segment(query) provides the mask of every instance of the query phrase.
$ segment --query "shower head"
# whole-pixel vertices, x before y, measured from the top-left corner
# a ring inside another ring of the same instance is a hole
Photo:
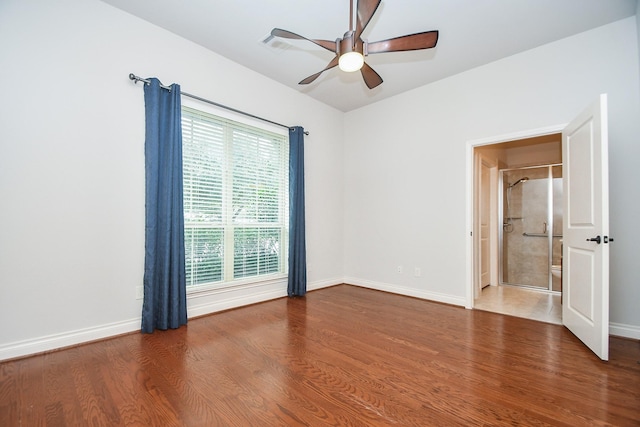
[[[510,185],[509,184],[509,188],[515,187],[517,185],[523,182],[525,182],[529,180],[529,178],[528,177],[524,177],[518,180],[514,183]]]

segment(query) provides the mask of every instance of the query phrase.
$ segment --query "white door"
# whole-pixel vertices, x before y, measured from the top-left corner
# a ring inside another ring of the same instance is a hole
[[[600,99],[579,115],[564,129],[562,143],[564,186],[563,261],[563,324],[603,360],[608,360],[609,326],[609,245],[608,186],[608,151],[607,100],[606,95],[601,95]]]

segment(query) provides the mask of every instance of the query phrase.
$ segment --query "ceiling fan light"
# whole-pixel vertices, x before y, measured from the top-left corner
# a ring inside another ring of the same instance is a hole
[[[339,59],[339,67],[342,71],[349,72],[354,72],[359,70],[363,67],[364,63],[364,57],[360,52],[352,51],[342,54]]]

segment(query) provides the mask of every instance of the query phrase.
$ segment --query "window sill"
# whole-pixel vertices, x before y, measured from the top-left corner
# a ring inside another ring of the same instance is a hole
[[[207,285],[198,285],[187,288],[187,299],[195,298],[238,290],[260,287],[284,281],[285,283],[288,276],[285,274],[272,274],[274,275],[263,276],[259,278],[240,279],[230,282],[226,282]]]

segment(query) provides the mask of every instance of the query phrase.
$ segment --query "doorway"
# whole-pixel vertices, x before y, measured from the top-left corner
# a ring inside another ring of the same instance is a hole
[[[607,94],[601,94],[598,98],[577,115],[566,125],[467,142],[467,217],[468,221],[467,258],[467,277],[466,308],[473,308],[478,284],[478,260],[479,244],[478,219],[478,169],[473,166],[483,147],[510,142],[527,145],[533,140],[543,140],[561,134],[561,161],[563,169],[562,294],[562,325],[568,329],[602,360],[608,360],[609,344],[609,243],[614,242],[609,233],[608,158],[608,117]],[[529,151],[527,162],[539,161],[540,151]],[[508,164],[508,156],[502,152]],[[485,147],[490,151],[496,147]],[[498,156],[498,161],[506,161]]]
[[[475,265],[473,269],[474,291],[473,308],[558,324],[562,324],[562,312],[560,296],[561,286],[562,178],[562,136],[559,131],[545,131],[514,137],[473,147],[474,169],[474,229],[479,231],[474,238]]]

